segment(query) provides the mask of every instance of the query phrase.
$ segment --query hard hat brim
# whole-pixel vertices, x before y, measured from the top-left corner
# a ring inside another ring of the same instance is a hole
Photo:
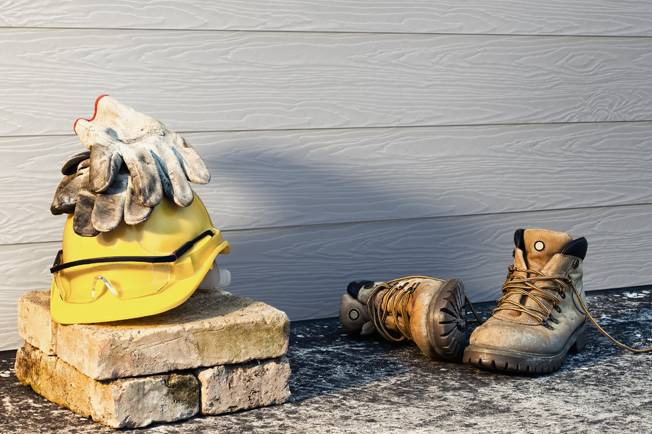
[[[159,293],[143,297],[131,299],[121,299],[108,292],[92,302],[79,304],[66,302],[61,295],[63,291],[58,287],[56,278],[52,280],[50,307],[52,319],[59,324],[78,324],[101,323],[125,320],[154,315],[168,311],[184,303],[196,290],[220,253],[225,254],[229,252],[229,244],[219,236],[219,231],[214,229],[218,235],[206,240],[206,244],[197,248],[208,253],[197,258],[193,258],[193,262],[199,263],[194,274],[186,278],[173,280]]]

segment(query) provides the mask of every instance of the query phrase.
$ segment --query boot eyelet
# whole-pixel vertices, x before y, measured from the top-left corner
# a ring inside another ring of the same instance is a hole
[[[358,320],[360,316],[360,312],[356,309],[351,309],[348,314],[349,319],[353,321],[354,321]]]
[[[561,294],[561,298],[564,299],[566,298],[566,296],[565,292],[562,292]]]
[[[554,309],[559,313],[563,312],[562,311],[562,309],[557,305],[553,307],[555,308]]]
[[[579,265],[579,261],[578,259],[574,259],[572,263],[572,267],[573,269],[577,269]]]

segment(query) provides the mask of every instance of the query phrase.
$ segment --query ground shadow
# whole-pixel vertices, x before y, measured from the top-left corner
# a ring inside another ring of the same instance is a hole
[[[509,381],[515,384],[527,382],[535,378],[553,378],[572,382],[576,375],[596,367],[624,367],[629,363],[643,362],[649,359],[649,355],[631,355],[614,346],[592,326],[588,325],[588,344],[580,354],[571,354],[559,371],[543,377],[499,373],[481,370],[467,365],[429,360],[411,343],[397,345],[384,341],[377,336],[363,338],[352,336],[343,329],[337,318],[330,319],[295,322],[292,326],[289,353],[293,374],[291,384],[293,394],[292,401],[299,402],[318,396],[363,388],[376,382],[390,377],[420,373],[424,381],[432,381],[442,375],[449,379],[453,374],[458,378],[453,383],[458,391],[476,393],[498,381]],[[643,292],[631,292],[621,289],[599,291],[589,296],[589,302],[594,308],[596,315],[613,335],[636,347],[652,345],[652,295],[652,287],[645,287],[642,291],[648,291],[646,298],[637,298]],[[494,307],[494,303],[480,303],[475,306],[482,317],[487,318]],[[624,294],[635,294],[631,298]]]

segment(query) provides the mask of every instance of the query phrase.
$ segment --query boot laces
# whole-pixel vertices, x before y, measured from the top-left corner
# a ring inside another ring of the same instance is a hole
[[[379,334],[384,338],[393,342],[400,342],[406,340],[412,340],[410,329],[410,318],[409,307],[414,294],[421,284],[420,279],[435,279],[429,276],[416,275],[407,276],[381,283],[375,288],[367,303],[372,322]],[[469,299],[465,296],[465,303],[462,312],[465,318],[468,314],[466,310],[468,306],[476,321],[466,321],[470,322],[483,323],[482,319]],[[386,325],[390,317],[396,331],[389,329]],[[376,300],[380,296],[380,300]]]
[[[581,311],[590,322],[595,326],[597,330],[611,341],[616,347],[635,353],[645,353],[652,352],[652,347],[634,348],[612,337],[595,319],[590,312],[583,298],[570,279],[562,276],[547,276],[537,270],[523,269],[510,265],[508,269],[508,276],[503,286],[503,295],[498,301],[498,306],[494,309],[493,313],[503,310],[509,310],[522,312],[531,316],[548,328],[552,328],[549,322],[552,318],[552,309],[558,310],[558,306],[566,295],[566,290],[570,289],[575,296]],[[527,296],[536,302],[536,306],[526,306],[509,299],[513,296],[518,294]],[[516,272],[524,273],[526,277],[515,276]],[[554,318],[551,322],[557,322]]]
[[[414,293],[419,286],[420,282],[410,281],[413,277],[409,277],[383,282],[378,285],[370,297],[368,303],[369,311],[372,322],[379,334],[386,339],[393,342],[399,342],[412,339],[409,325],[410,321],[410,315],[408,311],[409,306]],[[394,324],[396,331],[390,329],[385,325],[390,317]],[[380,300],[376,301],[379,296]]]
[[[556,321],[552,314],[553,309],[558,311],[558,306],[565,297],[566,290],[573,285],[569,278],[561,276],[548,276],[539,271],[530,269],[521,269],[511,265],[508,268],[508,276],[502,288],[503,295],[498,301],[498,306],[494,309],[493,313],[501,311],[515,311],[524,313],[535,319],[541,325],[551,328],[549,323]],[[526,306],[512,299],[514,295],[524,295],[536,303],[532,306]],[[525,277],[521,277],[515,273],[523,273]]]

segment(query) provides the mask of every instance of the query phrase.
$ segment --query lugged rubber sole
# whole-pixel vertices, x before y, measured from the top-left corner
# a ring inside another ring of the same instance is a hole
[[[467,342],[467,325],[465,311],[465,297],[463,283],[460,279],[451,279],[446,281],[435,297],[431,301],[428,311],[428,338],[430,346],[440,359],[446,361],[461,361],[465,346]]]
[[[583,324],[573,332],[560,352],[556,354],[548,355],[506,350],[476,345],[469,345],[464,352],[464,362],[488,370],[530,375],[538,375],[551,373],[556,371],[561,367],[569,352],[577,353],[583,350],[586,343],[586,339],[585,324]]]

